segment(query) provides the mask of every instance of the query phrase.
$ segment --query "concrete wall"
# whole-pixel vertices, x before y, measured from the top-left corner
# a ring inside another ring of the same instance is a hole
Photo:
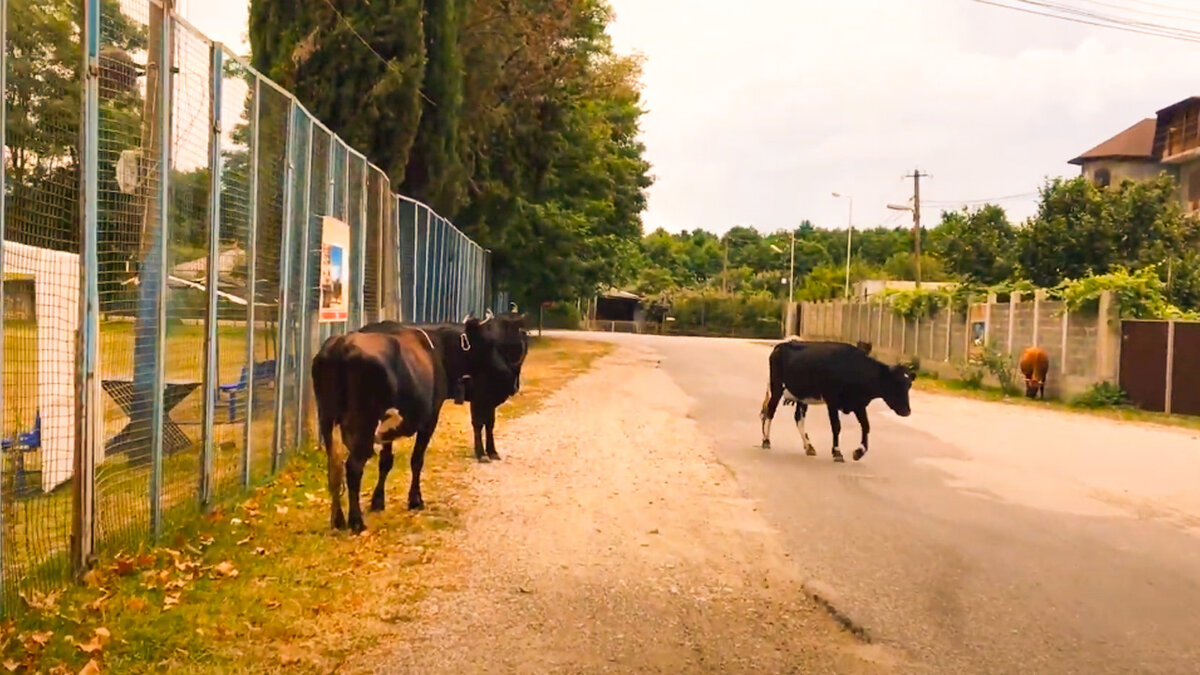
[[[1066,312],[1064,303],[1045,300],[1040,291],[1036,296],[997,302],[994,297],[972,307],[969,314],[945,310],[919,320],[905,319],[895,314],[890,306],[880,301],[832,301],[801,304],[799,334],[804,339],[840,340],[851,343],[861,340],[872,342],[873,352],[882,360],[892,363],[918,356],[922,369],[938,373],[943,378],[959,378],[964,360],[975,346],[970,343],[968,316],[984,317],[986,338],[991,346],[1010,354],[1015,367],[1021,351],[1031,345],[1042,346],[1049,356],[1050,366],[1046,387],[1046,396],[1064,398],[1079,394],[1097,382],[1116,381],[1119,362],[1120,326],[1109,294],[1102,298],[1098,312]]]
[[[1081,173],[1090,180],[1094,182],[1096,172],[1101,169],[1108,169],[1110,173],[1110,185],[1118,185],[1121,180],[1128,179],[1136,181],[1148,180],[1156,177],[1162,170],[1171,171],[1167,166],[1151,161],[1144,160],[1132,161],[1126,160],[1106,159],[1088,161],[1081,168]]]

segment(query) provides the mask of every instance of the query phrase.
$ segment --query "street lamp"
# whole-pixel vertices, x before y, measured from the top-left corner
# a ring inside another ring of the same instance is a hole
[[[847,195],[843,195],[837,192],[831,194],[836,198],[847,198],[849,202],[848,229],[847,236],[846,270],[845,281],[845,297],[848,299],[850,295],[850,276],[851,254],[852,228],[853,200],[852,196]]]
[[[794,229],[790,234],[790,256],[789,269],[787,277],[789,287],[788,291],[789,293],[788,302],[794,301],[794,252],[795,236]],[[770,243],[769,247],[776,252],[782,254],[783,250]]]

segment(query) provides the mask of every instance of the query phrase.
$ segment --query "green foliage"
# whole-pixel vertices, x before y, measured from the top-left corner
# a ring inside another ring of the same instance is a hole
[[[1117,266],[1114,271],[1103,275],[1094,275],[1078,279],[1067,279],[1053,289],[1053,293],[1064,301],[1068,309],[1097,311],[1102,293],[1111,290],[1118,315],[1125,318],[1162,319],[1187,319],[1200,318],[1200,313],[1193,311],[1185,311],[1168,302],[1165,296],[1163,283],[1159,278],[1156,266],[1149,266],[1132,273],[1123,267]]]
[[[948,307],[955,313],[965,313],[971,304],[985,301],[989,290],[977,284],[963,283],[950,287],[947,296]]]
[[[980,362],[968,359],[960,361],[957,365],[960,373],[960,380],[965,388],[972,390],[978,390],[982,388],[984,379],[988,371],[986,367]]]
[[[1008,279],[1014,270],[1016,259],[1016,230],[1008,220],[1004,210],[998,206],[989,204],[975,210],[949,211],[943,213],[941,222],[930,234],[930,252],[944,263],[947,272],[973,283],[994,284]]]
[[[978,363],[997,380],[1004,394],[1011,396],[1018,392],[1016,385],[1016,369],[1014,360],[1011,354],[1000,350],[991,345],[984,345],[983,349],[978,358]]]
[[[1165,172],[1155,179],[1141,182],[1124,181],[1118,186],[1099,188],[1082,176],[1068,180],[1058,178],[1048,181],[1041,190],[1042,198],[1038,213],[1018,234],[1019,264],[1025,275],[1038,286],[1053,286],[1064,279],[1079,279],[1092,275],[1104,275],[1118,267],[1137,270],[1193,249],[1200,241],[1200,219],[1183,212],[1174,179]]]
[[[930,316],[948,306],[950,298],[945,291],[922,288],[905,290],[887,289],[881,294],[889,303],[893,313],[906,319],[917,320]]]
[[[669,299],[670,310],[667,315],[675,320],[663,323],[664,332],[683,334],[716,335],[751,337],[778,337],[781,333],[783,301],[766,292],[732,294],[712,291],[697,291],[685,290],[672,295]]]
[[[1077,407],[1092,409],[1115,407],[1121,407],[1129,405],[1127,394],[1120,386],[1107,381],[1103,381],[1092,385],[1084,392],[1072,398],[1071,405]]]

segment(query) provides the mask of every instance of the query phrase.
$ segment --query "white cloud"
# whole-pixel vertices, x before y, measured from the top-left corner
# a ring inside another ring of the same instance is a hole
[[[921,188],[928,200],[962,200],[1035,192],[1046,175],[1076,175],[1067,160],[1158,109],[1197,92],[1189,67],[1162,67],[1193,61],[1191,45],[1020,14],[963,0],[611,0],[617,18],[610,31],[619,50],[645,54],[643,136],[656,179],[645,220],[647,228],[724,230],[737,223],[771,230],[808,218],[820,225],[843,225],[846,205],[829,194],[835,190],[855,196],[855,223],[868,226],[897,216],[883,204],[907,198],[912,186],[900,177],[917,166],[933,175]],[[245,50],[247,0],[185,0],[181,6],[195,24],[215,38]],[[1033,200],[1004,202],[1017,220],[1033,213]],[[937,219],[937,209],[925,208],[926,224]]]

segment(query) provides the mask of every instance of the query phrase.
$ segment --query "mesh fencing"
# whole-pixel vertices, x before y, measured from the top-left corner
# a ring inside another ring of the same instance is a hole
[[[61,587],[94,553],[133,548],[146,539],[168,535],[177,520],[269,477],[291,452],[313,441],[313,401],[307,366],[322,338],[380,318],[423,323],[459,320],[493,307],[489,254],[426,205],[393,193],[386,174],[317,121],[289,94],[151,0],[0,0],[4,31],[3,201],[0,207],[3,363],[0,486],[0,610],[11,613],[21,592]]]

